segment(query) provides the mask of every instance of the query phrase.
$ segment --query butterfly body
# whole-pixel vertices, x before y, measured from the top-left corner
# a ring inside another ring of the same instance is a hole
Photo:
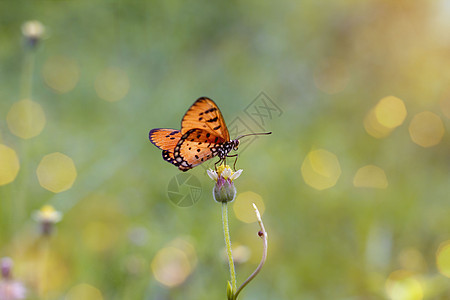
[[[220,160],[224,160],[232,150],[237,150],[239,144],[239,140],[230,140],[229,133],[220,110],[214,102],[210,99],[205,97],[201,97],[190,107],[184,116],[181,123],[181,130],[159,128],[153,129],[149,132],[149,140],[156,146],[162,150],[163,159],[176,166],[182,171],[186,171],[214,157],[218,156]]]

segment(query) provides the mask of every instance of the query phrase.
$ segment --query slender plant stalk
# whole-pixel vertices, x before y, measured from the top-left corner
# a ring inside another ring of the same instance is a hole
[[[35,54],[34,49],[25,49],[26,53],[25,54],[22,70],[22,75],[20,89],[20,100],[29,99],[27,100],[32,100],[33,75],[35,63]],[[27,196],[27,189],[19,189],[15,198],[14,217],[15,222],[13,227],[16,227],[23,222],[27,208],[26,198]],[[21,139],[20,150],[22,158],[21,165],[20,186],[25,187],[29,185],[29,153],[29,144],[25,140]],[[28,107],[25,113],[26,120],[22,121],[29,124],[32,122],[31,117],[32,113]]]
[[[40,299],[44,300],[48,298],[47,295],[47,271],[49,259],[50,247],[50,237],[46,236],[42,236],[39,242],[40,242],[40,257],[41,255],[40,263],[40,267],[38,271],[39,272],[38,277],[39,286],[38,287],[38,291],[39,299]]]
[[[266,232],[259,212],[255,204],[253,204],[254,209],[257,216],[259,227],[260,225],[261,231],[257,234],[262,238],[263,242],[263,251],[262,258],[259,265],[258,266],[255,270],[240,286],[236,291],[234,295],[235,299],[237,299],[237,297],[244,287],[252,280],[253,280],[260,271],[262,268],[266,260],[267,256],[267,250],[268,246],[267,237],[267,232]]]
[[[228,220],[227,202],[222,202],[222,218],[224,235],[227,252],[228,259],[229,263],[230,274],[232,287],[232,293],[234,294],[236,290],[236,277],[233,258],[232,255],[231,243],[229,231]]]

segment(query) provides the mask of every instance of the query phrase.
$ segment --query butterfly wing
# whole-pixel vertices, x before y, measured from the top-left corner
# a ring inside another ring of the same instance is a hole
[[[160,128],[155,128],[157,129],[152,129],[149,133],[149,138],[152,143],[157,147],[162,150],[166,150],[173,151],[173,150],[179,141],[182,135],[181,134],[179,130]]]
[[[190,130],[195,129],[200,129],[225,141],[230,141],[229,133],[227,128],[223,117],[218,107],[214,102],[214,101],[206,97],[201,97],[191,106],[184,116],[181,123],[181,134],[184,134]]]
[[[180,140],[174,149],[173,154],[172,163],[178,167],[181,171],[186,171],[212,158],[218,154],[224,141],[222,138],[210,134],[208,131],[200,129],[191,129],[181,136]]]
[[[172,129],[157,128],[153,129],[149,132],[149,138],[152,143],[157,147],[162,150],[163,159],[171,163],[175,162],[174,161],[174,157],[173,153],[174,149],[180,140],[181,136],[181,131]]]

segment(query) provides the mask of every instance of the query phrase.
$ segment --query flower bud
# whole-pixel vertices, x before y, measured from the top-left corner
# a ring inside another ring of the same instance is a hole
[[[45,32],[45,28],[41,22],[34,20],[32,21],[28,21],[23,24],[21,30],[22,28],[22,33],[26,39],[26,40],[28,44],[31,48],[37,47],[36,46],[42,38]]]
[[[231,202],[235,199],[236,193],[236,189],[233,182],[229,179],[225,179],[224,177],[219,177],[216,184],[213,189],[213,196],[215,201],[220,203],[221,202]]]
[[[40,227],[40,231],[43,236],[48,236],[52,234],[54,228],[54,224],[58,222],[62,219],[62,215],[61,212],[55,210],[52,206],[48,205],[44,205],[39,211],[35,211],[33,215],[33,218],[39,223]]]
[[[5,279],[9,279],[12,277],[11,274],[13,263],[12,259],[8,257],[5,257],[1,259],[0,264],[2,276]]]
[[[217,171],[211,170],[207,170],[207,174],[212,180],[217,181],[213,189],[213,197],[215,201],[220,203],[223,202],[231,202],[235,199],[236,195],[236,189],[234,185],[233,181],[239,177],[243,170],[239,170],[235,172],[227,165],[220,165],[217,169]]]

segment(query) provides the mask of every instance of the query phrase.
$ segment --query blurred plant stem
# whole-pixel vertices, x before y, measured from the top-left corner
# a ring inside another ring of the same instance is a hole
[[[227,253],[229,264],[230,273],[231,281],[231,292],[232,296],[235,293],[236,289],[236,277],[234,263],[232,255],[231,243],[229,231],[228,220],[228,215],[227,202],[222,202],[222,218],[224,235]]]
[[[256,277],[256,276],[261,270],[266,260],[267,256],[267,250],[268,246],[267,237],[267,233],[265,230],[265,228],[260,215],[259,211],[254,203],[253,202],[253,207],[254,207],[258,222],[259,225],[261,230],[257,234],[262,238],[263,242],[263,252],[262,257],[260,263],[253,273],[245,280],[237,290],[234,296],[235,298],[233,299],[237,299],[238,295],[247,284]]]
[[[20,99],[30,99],[31,101],[32,96],[33,74],[35,63],[35,53],[34,49],[26,49],[23,68],[22,70],[22,74],[20,92]]]
[[[40,257],[37,277],[38,287],[38,293],[39,299],[47,299],[46,290],[47,292],[47,272],[49,256],[50,248],[50,236],[42,235],[39,240],[40,248],[40,252],[39,257]]]
[[[27,99],[32,101],[32,95],[33,75],[35,63],[35,49],[33,48],[25,47],[25,53],[22,71],[20,91],[20,100]],[[18,190],[17,196],[14,198],[15,205],[14,209],[15,221],[12,228],[16,228],[16,225],[22,223],[27,210],[26,204],[27,188],[22,188]],[[29,187],[29,158],[30,156],[28,152],[29,148],[26,142],[22,139],[20,150],[22,154],[21,170],[22,170],[20,187]],[[25,115],[29,119],[31,116],[31,112],[26,110]],[[31,122],[31,120],[23,120],[23,122]]]

